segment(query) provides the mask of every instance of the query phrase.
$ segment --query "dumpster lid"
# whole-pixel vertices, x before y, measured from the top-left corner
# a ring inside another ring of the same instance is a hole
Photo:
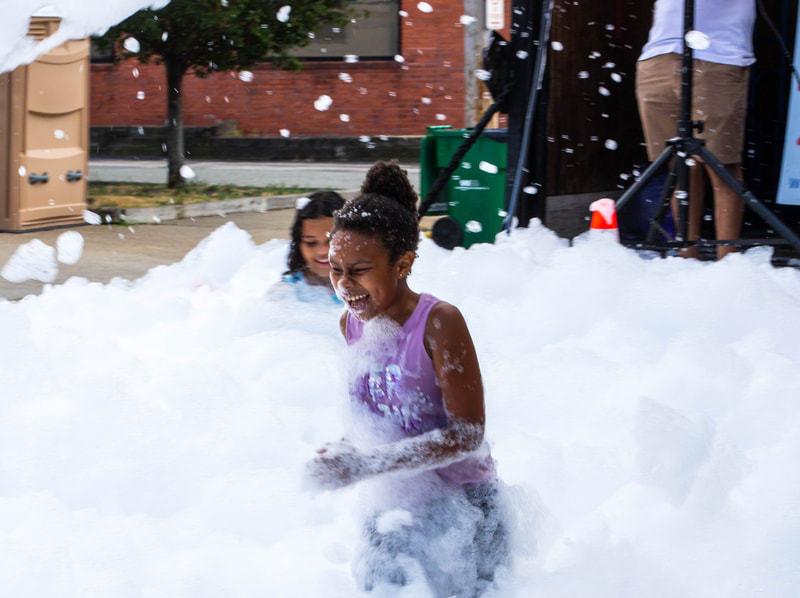
[[[490,138],[494,139],[498,141],[506,141],[508,136],[508,128],[496,128],[494,129],[483,129],[482,134]]]
[[[435,125],[427,127],[427,132],[433,136],[448,137],[461,137],[465,138],[469,136],[473,129],[471,128],[459,129],[455,129],[448,125]],[[481,135],[499,142],[506,142],[508,135],[508,128],[496,128],[494,129],[482,129]]]

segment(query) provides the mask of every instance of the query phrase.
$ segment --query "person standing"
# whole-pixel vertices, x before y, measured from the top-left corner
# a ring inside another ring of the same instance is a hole
[[[750,65],[755,62],[752,37],[756,16],[755,0],[695,0],[694,29],[708,36],[708,47],[693,49],[694,70],[691,120],[704,120],[704,130],[696,135],[705,140],[706,147],[738,181],[743,181],[741,157],[743,147]],[[663,152],[666,140],[676,137],[680,109],[681,75],[683,56],[684,0],[655,0],[652,24],[647,41],[637,62],[636,79],[636,93],[649,159],[654,160]],[[708,173],[714,193],[714,221],[717,240],[739,239],[744,205],[742,199],[709,168],[696,165],[691,168],[687,241],[699,240],[702,215],[704,182],[703,169]],[[718,260],[736,249],[734,245],[716,247]],[[681,252],[685,257],[698,257],[698,247],[689,247]],[[673,197],[673,213],[677,203]]]

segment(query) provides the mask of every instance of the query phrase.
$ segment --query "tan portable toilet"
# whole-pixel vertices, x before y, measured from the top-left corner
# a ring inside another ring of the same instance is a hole
[[[0,232],[15,232],[75,225],[83,222],[83,212],[86,208],[89,124],[89,39],[67,42],[29,64],[0,75]],[[59,28],[60,17],[35,17],[31,19],[28,35],[43,40]]]

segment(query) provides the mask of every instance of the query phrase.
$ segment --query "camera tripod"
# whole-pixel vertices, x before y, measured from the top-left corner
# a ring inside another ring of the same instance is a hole
[[[705,141],[694,136],[695,130],[702,132],[703,121],[692,121],[693,52],[686,35],[694,29],[694,0],[684,0],[683,37],[683,54],[679,119],[677,125],[677,136],[666,141],[666,148],[629,189],[625,191],[616,204],[616,209],[619,213],[631,199],[637,196],[670,160],[671,165],[659,208],[651,219],[646,240],[627,243],[637,248],[661,250],[674,248],[701,247],[714,247],[720,245],[748,246],[789,243],[800,253],[800,238],[747,189],[705,146]],[[742,239],[727,239],[687,241],[688,204],[690,165],[686,162],[691,157],[697,157],[742,199],[745,206],[749,207],[779,234],[785,241],[773,239],[746,240]],[[662,226],[669,207],[673,191],[678,204],[674,237]],[[665,241],[656,242],[659,234]]]

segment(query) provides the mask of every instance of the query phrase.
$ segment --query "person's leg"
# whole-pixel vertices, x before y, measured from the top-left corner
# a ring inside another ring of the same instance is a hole
[[[706,147],[738,181],[743,181],[743,176],[741,164],[744,139],[744,123],[747,106],[747,94],[749,78],[749,68],[696,60],[694,118],[705,120],[705,130],[700,136],[706,138]],[[743,201],[738,195],[707,168],[714,191],[714,219],[717,240],[739,239],[741,232]],[[736,250],[736,246],[720,246],[717,250],[718,259]]]
[[[649,161],[656,160],[666,147],[666,141],[677,136],[677,120],[680,109],[680,73],[682,66],[682,56],[677,54],[664,54],[636,63],[636,97]],[[670,202],[673,218],[677,223],[677,200],[673,197]],[[697,248],[690,248],[688,258],[693,251]]]
[[[478,578],[478,583],[493,581],[496,569],[500,566],[507,566],[510,560],[509,547],[509,532],[506,512],[501,504],[500,489],[500,483],[497,479],[467,491],[467,498],[472,505],[480,509],[480,516],[476,523],[474,539]]]
[[[664,54],[637,63],[636,68],[635,89],[638,108],[646,145],[648,159],[652,161],[658,158],[666,146],[666,140],[673,138],[677,135],[677,122],[680,106],[680,72],[682,57],[676,54]]]
[[[702,167],[695,165],[690,168],[689,193],[688,201],[689,205],[687,217],[688,221],[686,229],[686,241],[696,241],[700,239],[700,234],[705,188],[705,181]],[[680,249],[680,256],[687,258],[697,258],[699,255],[699,248],[695,246]],[[673,193],[671,201],[671,208],[674,222],[679,224],[679,218],[678,214],[679,204],[678,200]]]
[[[360,588],[365,591],[371,591],[379,584],[402,586],[406,585],[408,576],[400,557],[407,552],[409,544],[408,530],[402,527],[398,530],[383,532],[378,531],[377,522],[381,514],[376,514],[367,519],[364,526],[362,539],[353,562],[353,574]]]
[[[740,238],[744,205],[743,200],[725,183],[714,173],[714,172],[708,169],[714,193],[714,216],[716,235],[717,240],[731,240]],[[742,168],[740,163],[725,165],[726,169],[739,181],[743,180]],[[732,245],[717,246],[717,259],[721,259],[729,253],[737,251],[737,247]]]

